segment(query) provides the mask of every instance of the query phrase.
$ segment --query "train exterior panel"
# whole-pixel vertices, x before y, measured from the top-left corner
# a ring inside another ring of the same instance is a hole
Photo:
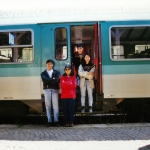
[[[45,63],[47,59],[51,59],[55,58],[55,54],[54,47],[55,39],[54,33],[55,35],[55,29],[62,27],[66,28],[68,32],[67,31],[68,43],[69,43],[70,35],[70,27],[76,24],[69,23],[67,24],[55,24],[43,25],[13,26],[1,27],[1,32],[6,31],[23,30],[28,28],[33,30],[34,44],[33,43],[34,53],[34,58],[33,62],[20,62],[20,64],[15,62],[11,63],[1,63],[1,83],[5,86],[1,87],[2,99],[19,99],[40,99],[41,90],[41,86],[40,75],[41,71],[45,69]],[[110,42],[110,28],[115,25],[116,26],[122,26],[126,27],[131,26],[142,26],[149,23],[145,22],[133,21],[135,22],[112,22],[98,23],[101,25],[102,49],[102,64],[103,90],[105,98],[117,98],[140,97],[149,97],[149,84],[144,84],[149,82],[149,76],[148,78],[149,70],[149,60],[147,59],[133,60],[129,59],[129,60],[122,59],[118,61],[114,60],[111,60],[110,51],[111,47]],[[55,59],[56,67],[63,74],[63,68],[66,63],[71,63],[71,49],[69,49],[70,45],[68,44],[68,55],[66,60],[62,61],[58,61]],[[90,24],[88,23],[84,23],[85,26]],[[35,91],[32,96],[31,91]],[[78,23],[79,25],[84,24],[82,23]],[[6,91],[9,91],[8,95]],[[12,96],[10,93],[12,91]]]
[[[149,26],[149,21],[124,21],[119,22],[108,22],[102,23],[102,45],[103,71],[103,85],[104,97],[107,98],[120,98],[125,98],[150,97],[149,91],[150,89],[149,84],[148,84],[150,80],[149,72],[150,68],[149,62],[149,58],[134,58],[112,59],[111,52],[111,28],[116,27],[142,27]],[[136,35],[138,40],[139,36],[140,35]],[[138,43],[138,41],[136,44],[132,43],[134,46]],[[145,46],[149,44],[149,42],[145,45]],[[142,49],[145,50],[145,47]],[[133,38],[131,41],[132,42]],[[134,48],[135,51],[135,46]]]
[[[19,62],[19,59],[13,60],[13,64],[12,62],[2,62],[1,66],[0,77],[1,75],[0,81],[2,86],[0,88],[0,96],[1,94],[0,99],[3,100],[13,100],[32,99],[41,99],[40,79],[39,75],[41,71],[41,56],[41,50],[40,35],[40,28],[36,25],[22,25],[20,26],[1,26],[1,33],[8,32],[13,32],[22,31],[20,32],[27,31],[31,31],[32,35],[31,40],[32,40],[33,50],[34,48],[32,55],[33,60],[27,61],[29,60],[24,60],[24,62]],[[1,47],[1,62],[2,60],[3,53],[6,48],[6,47],[2,46],[4,47]],[[12,45],[13,49],[14,45]]]

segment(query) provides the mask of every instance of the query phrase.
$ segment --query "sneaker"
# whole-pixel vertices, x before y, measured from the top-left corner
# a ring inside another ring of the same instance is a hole
[[[47,127],[51,127],[52,125],[51,121],[50,123],[49,121],[46,126]]]
[[[71,123],[70,122],[69,127],[73,127],[73,123]]]
[[[81,109],[81,113],[84,113],[85,111],[85,106],[82,106]]]
[[[69,123],[67,123],[66,122],[65,127],[69,127]]]
[[[89,112],[92,113],[92,106],[89,106]]]
[[[60,127],[60,126],[59,122],[54,122],[54,126],[56,127]]]

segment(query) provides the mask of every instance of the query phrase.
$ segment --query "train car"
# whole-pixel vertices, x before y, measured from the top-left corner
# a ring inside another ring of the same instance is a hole
[[[45,0],[41,5],[40,0],[24,1],[26,2],[12,0],[8,2],[7,0],[2,0],[0,14],[0,101],[0,108],[1,114],[8,113],[24,114],[34,112],[41,114],[44,112],[44,100],[42,86],[42,82],[40,76],[41,73],[46,67],[45,63],[47,59],[53,59],[55,63],[55,68],[62,73],[66,63],[72,64],[73,53],[76,51],[76,45],[80,43],[84,44],[85,50],[87,52],[91,55],[92,59],[96,66],[95,77],[95,88],[93,93],[94,99],[93,109],[95,113],[107,112],[120,103],[130,98],[131,102],[135,98],[150,98],[150,16],[149,1],[147,0],[140,1],[138,0],[129,2],[116,0],[112,1],[105,0],[97,1],[85,0],[72,2],[68,0],[64,1],[58,0]],[[77,97],[77,105],[76,112],[80,111],[80,94]],[[17,102],[23,102],[21,104]]]

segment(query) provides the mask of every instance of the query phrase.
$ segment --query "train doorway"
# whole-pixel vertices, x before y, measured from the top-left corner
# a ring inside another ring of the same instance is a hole
[[[95,55],[93,52],[94,50],[94,26],[91,25],[87,26],[89,25],[83,26],[84,25],[80,26],[72,26],[71,29],[71,46],[72,58],[75,51],[76,53],[77,49],[77,45],[80,44],[84,45],[84,51],[90,55],[92,60],[94,59]]]
[[[74,62],[73,57],[74,59],[75,52],[77,52],[77,46],[78,44],[82,44],[84,47],[84,51],[90,55],[91,57],[92,62],[96,65],[95,69],[95,73],[94,78],[95,87],[93,91],[93,111],[101,111],[102,109],[102,101],[100,101],[99,93],[102,93],[102,86],[101,88],[102,83],[100,81],[100,77],[102,77],[100,71],[100,67],[98,62],[101,62],[99,49],[100,45],[100,29],[98,23],[97,23],[93,25],[71,26],[71,32],[70,30],[71,35],[70,40],[71,38],[71,61],[73,66],[74,66]],[[79,108],[81,104],[81,96],[80,89],[77,89],[77,101],[79,104],[80,105],[76,108]],[[86,105],[88,105],[88,94],[86,94]]]

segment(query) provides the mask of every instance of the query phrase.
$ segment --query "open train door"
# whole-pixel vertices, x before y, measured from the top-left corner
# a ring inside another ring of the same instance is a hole
[[[102,101],[103,99],[103,95],[102,80],[102,49],[101,34],[101,28],[98,22],[94,24],[94,62],[96,66],[95,76],[96,82],[95,81],[96,97],[96,101]]]

